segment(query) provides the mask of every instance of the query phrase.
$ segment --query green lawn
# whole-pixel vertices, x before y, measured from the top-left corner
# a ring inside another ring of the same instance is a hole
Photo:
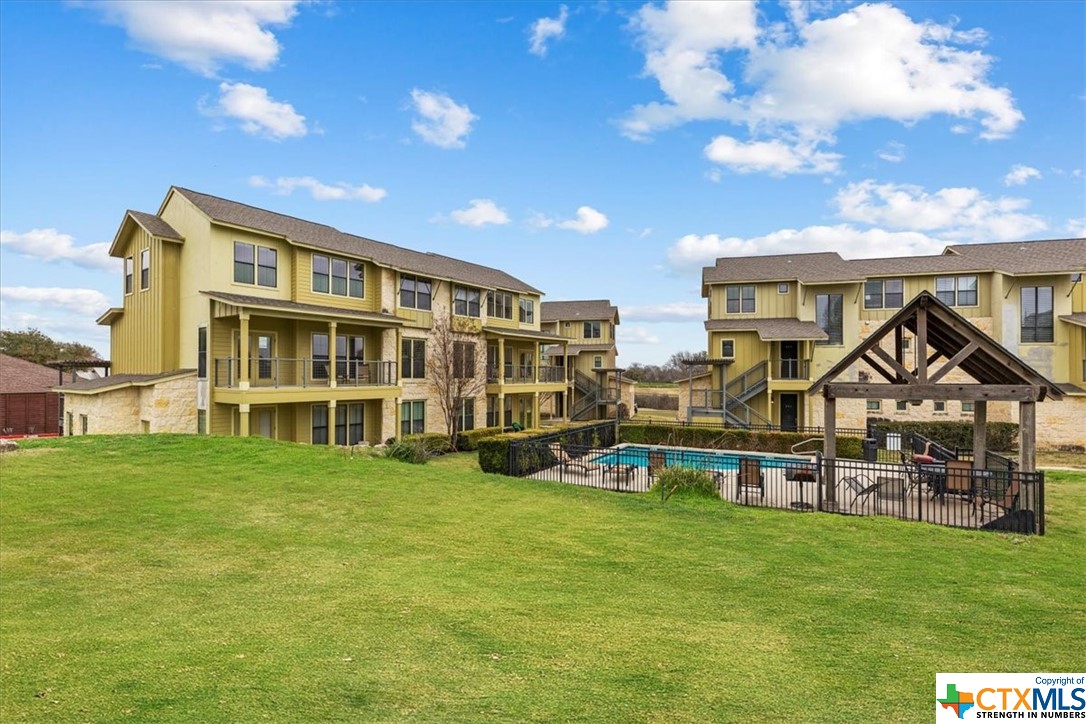
[[[937,671],[1080,671],[1086,630],[1086,473],[1063,472],[1049,477],[1047,536],[1027,538],[876,519],[741,508],[715,501],[624,495],[480,474],[471,456],[456,455],[422,466],[346,457],[334,450],[248,439],[153,436],[40,441],[0,460],[0,721],[527,720],[663,721],[931,721]]]

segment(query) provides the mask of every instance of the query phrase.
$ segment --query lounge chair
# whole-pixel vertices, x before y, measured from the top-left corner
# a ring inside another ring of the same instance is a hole
[[[556,442],[548,444],[549,450],[556,459],[558,464],[564,469],[578,469],[585,473],[601,469],[599,465],[592,463],[584,463],[573,458],[562,448],[560,443]]]
[[[866,500],[869,496],[878,491],[882,484],[874,481],[865,473],[860,472],[854,475],[842,478],[841,482],[853,493],[853,498],[849,507],[852,511],[856,503],[861,497]]]
[[[736,500],[739,501],[745,488],[748,490],[752,488],[759,490],[761,497],[765,498],[765,478],[764,474],[761,470],[761,461],[755,458],[739,458],[740,467],[736,479]]]

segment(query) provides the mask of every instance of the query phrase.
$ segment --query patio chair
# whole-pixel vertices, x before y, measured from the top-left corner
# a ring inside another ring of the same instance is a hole
[[[865,473],[860,472],[854,475],[842,478],[841,482],[853,493],[853,498],[849,507],[852,511],[856,503],[860,498],[864,498],[865,500],[878,491],[882,484],[874,481]]]
[[[987,480],[975,499],[974,512],[979,511],[978,515],[983,520],[985,506],[991,506],[995,508],[998,516],[1006,515],[1018,509],[1021,490],[1021,480],[1016,477],[1008,480],[1009,474],[1005,472],[999,472],[991,471]]]
[[[765,494],[765,476],[761,469],[761,463],[759,459],[753,458],[739,458],[740,467],[736,479],[736,498],[738,502],[745,488],[747,490],[752,488],[757,489],[764,500]]]
[[[573,469],[578,469],[585,473],[601,469],[598,464],[581,462],[573,458],[562,448],[560,443],[556,442],[548,444],[549,450],[556,459],[559,466],[566,470]]]
[[[971,461],[957,460],[947,460],[946,465],[946,472],[945,493],[964,497],[972,503],[975,496],[975,476]]]

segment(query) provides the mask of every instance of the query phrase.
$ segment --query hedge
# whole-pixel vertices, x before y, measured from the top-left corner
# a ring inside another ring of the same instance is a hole
[[[494,437],[502,434],[504,428],[498,427],[485,427],[459,433],[457,437],[457,450],[463,452],[469,452],[477,450],[480,442],[484,439]]]
[[[614,444],[613,436],[608,436],[608,430],[613,431],[613,424],[602,423],[607,426],[600,429],[601,421],[592,421],[559,428],[539,429],[503,434],[478,440],[479,464],[483,472],[505,474],[509,474],[509,445],[513,441],[555,437],[564,446],[575,448],[608,447]],[[544,450],[537,456],[533,450],[530,454],[537,459],[519,461],[519,469],[524,473],[553,465],[555,461],[549,451]]]
[[[876,423],[876,430],[884,432],[907,433],[917,433],[950,449],[959,448],[973,449],[973,423],[969,421],[893,421]],[[1018,444],[1019,425],[1015,423],[1001,422],[988,422],[986,426],[987,442],[987,449],[996,452],[1017,452]]]
[[[783,454],[791,454],[792,447],[798,443],[812,439],[813,435],[802,433],[750,431],[742,429],[726,429],[685,426],[641,424],[622,424],[620,434],[622,442],[649,445],[663,445],[698,448],[750,451]],[[836,441],[837,457],[862,460],[862,438],[837,436]],[[805,451],[822,448],[820,442],[805,446]]]

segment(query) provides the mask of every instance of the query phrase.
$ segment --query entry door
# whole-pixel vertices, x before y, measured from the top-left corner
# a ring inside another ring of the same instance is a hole
[[[780,423],[782,431],[796,431],[798,424],[798,395],[794,394],[782,394],[780,397]]]
[[[275,437],[275,410],[272,408],[257,408],[252,411],[250,424],[251,428],[251,435],[272,439]]]
[[[249,346],[250,361],[249,366],[250,381],[257,384],[270,384],[273,379],[273,362],[275,342],[275,335],[255,333],[250,335]],[[240,338],[235,338],[236,344],[236,356],[241,359]],[[245,364],[244,360],[240,363]]]
[[[780,379],[799,379],[799,346],[797,341],[780,341],[780,354],[781,358],[779,374]]]
[[[336,428],[336,445],[356,445],[364,439],[364,403],[353,403],[348,405],[341,405],[337,411]]]

